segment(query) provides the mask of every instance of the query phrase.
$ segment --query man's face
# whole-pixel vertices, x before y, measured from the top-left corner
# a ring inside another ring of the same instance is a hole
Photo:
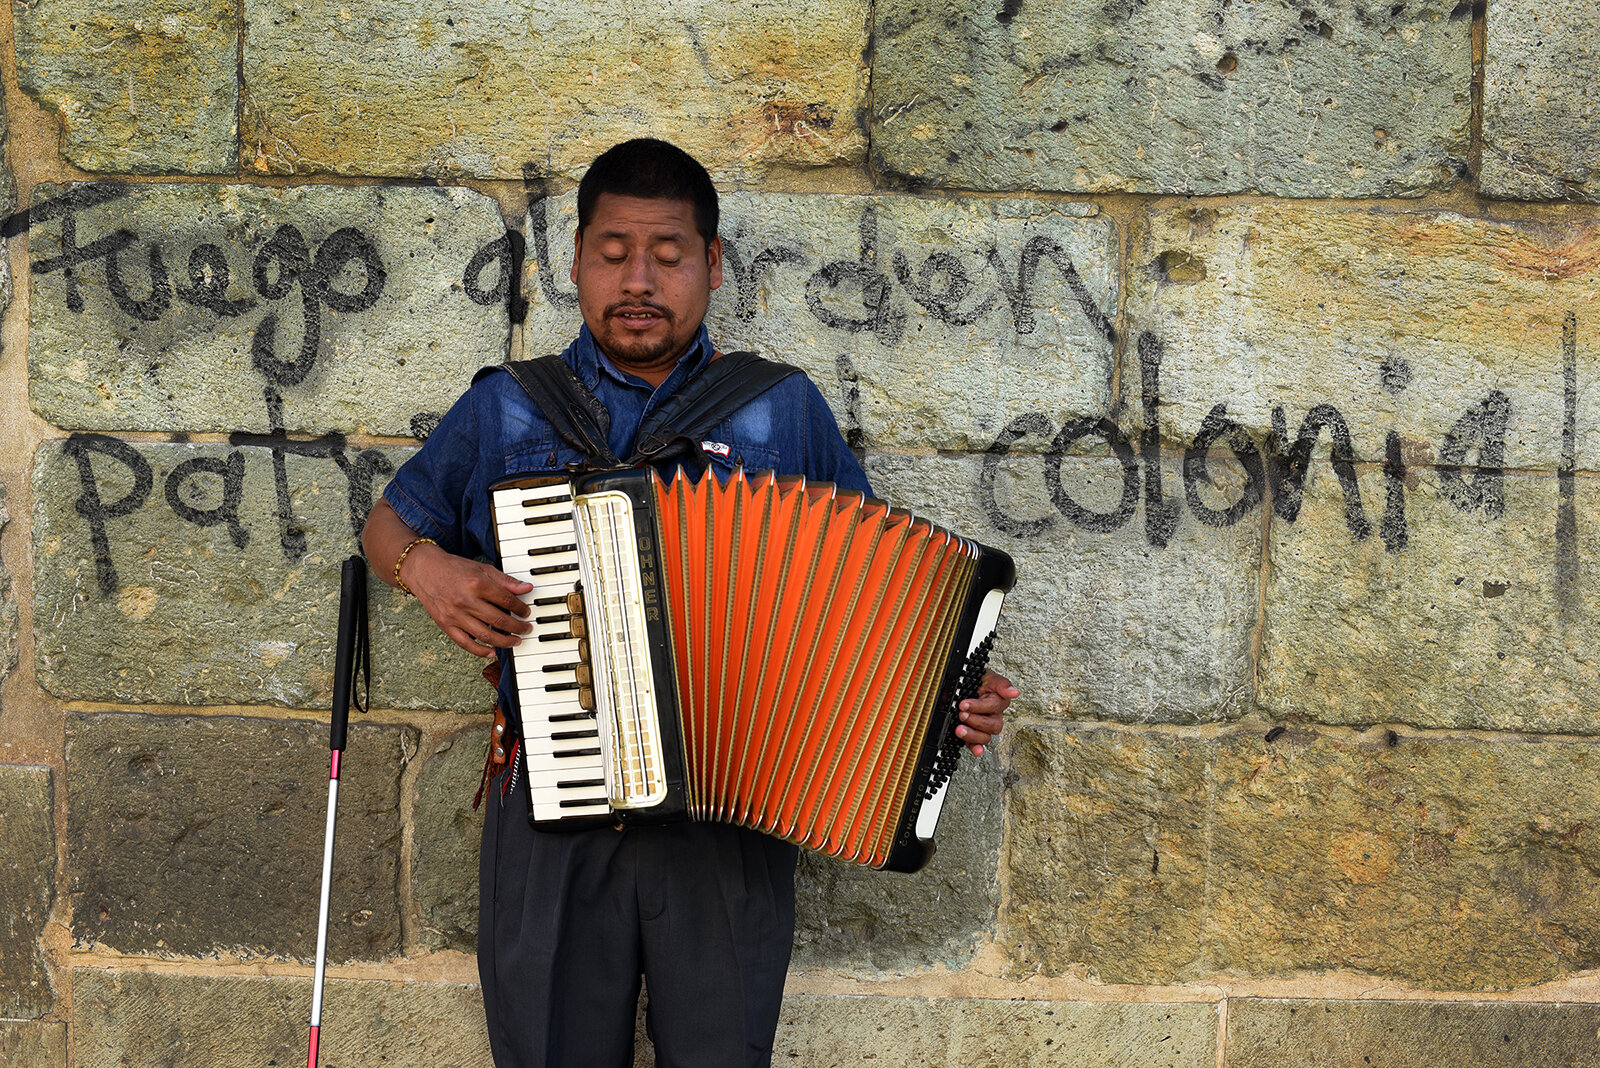
[[[706,243],[695,228],[693,206],[690,202],[604,194],[598,197],[588,225],[577,233],[571,279],[577,286],[581,315],[601,347],[620,367],[659,384],[696,335],[708,307],[710,292],[722,283],[720,238]]]

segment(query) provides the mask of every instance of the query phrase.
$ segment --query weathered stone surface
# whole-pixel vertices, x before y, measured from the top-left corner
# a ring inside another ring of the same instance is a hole
[[[409,452],[329,446],[321,456],[284,455],[283,484],[277,484],[273,449],[250,445],[130,444],[92,434],[41,445],[34,472],[35,626],[37,669],[42,686],[67,699],[192,704],[244,703],[327,709],[331,698],[340,565],[357,547],[355,532],[390,473]],[[477,676],[481,663],[442,636],[416,603],[372,578],[373,699],[381,706],[484,710],[492,694]]]
[[[17,662],[18,610],[14,589],[4,556],[0,553],[0,687]],[[6,489],[4,483],[0,483],[0,534],[4,531],[10,517],[6,507]]]
[[[1352,1001],[1231,999],[1226,1041],[1228,1068],[1279,1068],[1285,1064],[1370,1066],[1374,1068],[1420,1068],[1433,1065],[1472,1065],[1484,1068],[1592,1068],[1600,1063],[1600,1043],[1596,1037],[1600,1013],[1593,1004],[1500,1004],[1476,1002]]]
[[[263,1065],[291,1065],[305,1060],[312,983],[309,979],[226,977],[81,969],[74,970],[74,1051],[77,1068],[122,1068],[127,1065],[161,1065],[165,1068],[258,1068]],[[491,1068],[478,987],[470,985],[414,982],[393,983],[330,979],[325,985],[319,1061],[328,1068],[351,1068],[378,1063],[397,1068]]]
[[[1212,1068],[1216,1064],[1217,1012],[1213,1004],[1135,1004],[843,996],[786,996],[775,1047],[774,1062],[811,1066],[868,1064],[889,1068],[931,1065],[968,1065],[979,1068]]]
[[[1250,190],[1284,196],[1414,195],[1450,184],[1464,168],[1468,141],[1471,69],[1469,9],[1441,0],[1390,6],[1250,4],[1203,8],[1176,0],[1104,3],[1100,0],[995,6],[967,0],[896,0],[876,5],[873,71],[873,148],[881,167],[923,183],[987,190],[1042,188],[1082,192],[1125,191],[1217,194]]]
[[[1199,722],[1235,716],[1246,707],[1252,684],[1250,631],[1256,625],[1261,544],[1259,523],[1247,520],[1220,527],[1200,523],[1169,498],[1180,491],[1168,481],[1164,490],[1175,510],[1164,519],[1136,518],[1121,464],[1113,457],[1052,459],[1029,455],[946,458],[869,454],[866,466],[876,492],[891,501],[1011,554],[1017,564],[1018,584],[1006,600],[996,651],[998,667],[1024,689],[1023,708],[1057,715],[1151,722]],[[1214,485],[1196,492],[1215,509],[1241,496],[1238,470],[1216,462],[1209,466]],[[1170,458],[1162,462],[1168,480],[1175,479],[1178,463]],[[1066,500],[1075,519],[1066,516],[1059,501]]]
[[[937,853],[927,867],[912,875],[876,872],[810,852],[803,853],[797,878],[797,915],[794,962],[795,966],[902,971],[939,966],[960,967],[970,958],[980,941],[992,936],[1000,894],[997,878],[1003,805],[1000,769],[992,755],[963,758],[952,781],[936,834]]]
[[[599,151],[631,136],[661,136],[678,143],[722,177],[759,173],[768,164],[810,165],[859,162],[866,146],[859,113],[865,102],[868,5],[857,0],[812,0],[798,7],[753,0],[717,4],[692,0],[650,19],[618,0],[596,5],[534,7],[500,1],[438,15],[382,0],[351,3],[250,0],[245,5],[243,166],[264,173],[326,172],[401,176],[440,175],[517,178],[527,173],[577,176]]]
[[[1479,189],[1489,196],[1524,200],[1575,199],[1600,202],[1600,117],[1593,105],[1594,86],[1592,74],[1600,60],[1600,9],[1585,0],[1496,0],[1486,20],[1483,103],[1483,142]]]
[[[59,118],[62,155],[83,170],[112,173],[227,174],[237,167],[238,44],[239,22],[236,6],[228,0],[117,0],[89,5],[72,0],[30,0],[14,13],[19,88]]]
[[[1272,523],[1258,694],[1260,706],[1276,716],[1356,725],[1401,722],[1419,726],[1600,734],[1599,668],[1589,650],[1600,597],[1600,574],[1591,563],[1600,551],[1600,497],[1592,477],[1567,481],[1555,476],[1454,474],[1431,468],[1411,469],[1400,482],[1370,470],[1355,482],[1371,519],[1372,533],[1362,541],[1351,534],[1344,495],[1331,470],[1319,465],[1307,490],[1306,503],[1293,526],[1276,518]],[[1405,493],[1404,522],[1380,519],[1390,492]]]
[[[54,899],[57,847],[54,830],[53,787],[49,768],[0,764],[0,878],[0,1018],[31,1019],[52,1011],[53,989],[39,945]]]
[[[0,1021],[0,1062],[20,1068],[67,1068],[66,1024],[62,1022],[41,1021],[27,1022]]]
[[[508,248],[498,206],[484,195],[460,188],[316,187],[281,189],[232,185],[101,185],[37,188],[31,205],[30,400],[40,415],[67,429],[352,432],[420,436],[458,396],[478,367],[504,360],[510,343],[502,276],[512,258],[486,254],[480,269],[468,270],[481,249]]]
[[[714,295],[707,324],[722,350],[749,349],[802,367],[819,384],[851,441],[878,447],[983,451],[1009,419],[1024,410],[1099,414],[1110,404],[1112,367],[1111,325],[1119,299],[1116,272],[1118,239],[1110,219],[1083,216],[1090,208],[1025,200],[929,200],[904,196],[773,195],[740,193],[723,196],[724,284]],[[536,202],[531,220],[527,282],[531,305],[523,336],[530,355],[563,349],[580,325],[570,275],[576,197]]]
[[[1129,289],[1130,332],[1160,340],[1163,435],[1189,444],[1218,403],[1260,443],[1273,428],[1275,407],[1283,407],[1285,432],[1292,440],[1315,407],[1330,406],[1347,429],[1355,457],[1382,461],[1390,429],[1406,440],[1407,453],[1440,459],[1463,418],[1500,393],[1506,402],[1504,466],[1552,469],[1562,462],[1568,394],[1572,396],[1576,464],[1591,468],[1600,460],[1600,378],[1567,372],[1600,344],[1596,333],[1600,272],[1600,220],[1490,221],[1451,214],[1310,209],[1282,203],[1153,213],[1133,247]],[[1325,454],[1334,429],[1331,425],[1318,447]]]
[[[1600,964],[1600,895],[1590,873],[1600,860],[1600,801],[1572,784],[1591,781],[1600,760],[1595,743],[1425,736],[1292,727],[1266,741],[1261,724],[1208,732],[1161,732],[1080,724],[1070,728],[1023,728],[1013,737],[1009,903],[1003,919],[1017,972],[1059,974],[1077,967],[1106,982],[1169,983],[1224,973],[1264,977],[1331,971],[1363,973],[1432,988],[1469,990],[1520,986],[1572,975]]]
[[[16,208],[16,189],[14,179],[9,166],[0,160],[0,209],[9,215]],[[9,256],[0,259],[0,312],[9,304],[13,290],[10,269]],[[6,119],[4,106],[0,106],[0,151],[6,159],[10,158],[9,147],[10,143],[9,126]]]
[[[190,717],[101,714],[68,717],[68,867],[74,904],[73,935],[79,944],[102,944],[115,950],[160,956],[190,956],[228,953],[309,960],[314,957],[327,799],[328,733],[324,724],[222,716]],[[381,959],[399,952],[400,773],[418,744],[412,728],[353,726],[342,768],[328,950],[331,960]]]
[[[479,858],[483,813],[473,811],[472,800],[483,772],[487,725],[457,732],[439,744],[424,765],[417,784],[413,821],[412,893],[421,917],[420,941],[427,948],[448,948],[473,952],[476,948]]]

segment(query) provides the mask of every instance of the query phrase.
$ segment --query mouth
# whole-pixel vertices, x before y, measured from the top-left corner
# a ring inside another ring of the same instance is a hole
[[[651,305],[619,305],[608,309],[608,317],[631,329],[646,329],[670,320],[670,316],[664,309]]]

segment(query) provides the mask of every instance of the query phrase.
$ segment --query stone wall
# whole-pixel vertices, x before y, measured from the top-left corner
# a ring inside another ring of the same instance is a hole
[[[883,876],[808,857],[778,1059],[802,1065],[1600,1065],[1600,697],[1596,697],[1600,538],[1600,15],[1591,0],[1223,0],[834,0],[468,5],[451,15],[378,1],[15,0],[0,32],[6,148],[0,196],[8,254],[0,270],[0,1061],[41,1068],[283,1065],[303,1056],[315,931],[338,568],[377,492],[481,365],[560,348],[577,324],[570,269],[575,180],[594,153],[627,136],[658,133],[696,152],[723,188],[728,277],[710,312],[717,339],[802,364],[821,387],[882,495],[1013,553],[1021,572],[1002,627],[1000,666],[1026,690],[999,745],[962,765],[934,864],[916,877]],[[473,966],[477,817],[488,688],[411,603],[381,586],[374,595],[374,710],[351,733],[333,897],[324,1064],[488,1065]]]

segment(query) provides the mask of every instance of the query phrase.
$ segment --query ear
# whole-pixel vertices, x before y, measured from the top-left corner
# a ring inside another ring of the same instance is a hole
[[[709,288],[713,290],[719,288],[723,281],[722,268],[722,245],[718,234],[708,243],[707,250]]]
[[[574,239],[574,253],[572,265],[570,273],[570,280],[576,285],[578,281],[578,267],[581,256],[582,232],[581,228],[575,232]]]

